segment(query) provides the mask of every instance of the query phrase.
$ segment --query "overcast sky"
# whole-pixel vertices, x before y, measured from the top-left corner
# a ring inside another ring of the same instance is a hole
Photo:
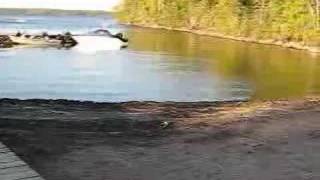
[[[121,1],[119,0],[0,0],[0,8],[45,8],[56,9],[77,10],[110,10]]]

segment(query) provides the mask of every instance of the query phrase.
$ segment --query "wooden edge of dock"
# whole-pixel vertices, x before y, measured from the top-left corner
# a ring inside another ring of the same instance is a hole
[[[21,159],[11,150],[5,145],[4,144],[0,142],[0,180],[44,180],[42,177],[25,162]]]

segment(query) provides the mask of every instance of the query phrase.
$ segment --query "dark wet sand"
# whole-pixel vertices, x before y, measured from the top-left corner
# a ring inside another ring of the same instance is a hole
[[[44,177],[48,180],[153,180],[210,180],[214,179],[233,180],[283,180],[320,179],[320,101],[316,99],[249,103],[245,102],[236,102],[214,103],[207,102],[191,103],[173,103],[135,102],[114,104],[70,101],[56,101],[34,100],[24,101],[4,99],[0,101],[0,140],[11,148]],[[160,124],[165,121],[170,122],[168,127],[164,128]]]

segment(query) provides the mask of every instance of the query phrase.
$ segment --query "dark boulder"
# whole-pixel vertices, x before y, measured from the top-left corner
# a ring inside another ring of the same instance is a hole
[[[16,43],[12,41],[8,35],[0,35],[0,48],[10,48],[14,46],[15,44],[16,46]]]
[[[22,35],[22,33],[20,32],[16,32],[18,33],[14,36],[19,37],[23,36]]]
[[[126,37],[125,39],[124,36],[122,33],[118,33],[114,35],[111,36],[118,39],[122,41],[123,42],[127,43],[129,41]]]
[[[75,46],[79,43],[72,37],[71,33],[70,35],[66,35],[62,36],[61,44],[63,47],[70,48]]]

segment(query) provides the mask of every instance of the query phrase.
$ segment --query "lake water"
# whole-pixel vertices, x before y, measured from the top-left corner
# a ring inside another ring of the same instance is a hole
[[[116,48],[92,53],[83,53],[72,49],[36,48],[25,48],[0,50],[0,98],[14,98],[27,99],[34,98],[57,99],[88,100],[108,102],[139,101],[151,100],[156,101],[217,101],[255,99],[271,99],[297,97],[320,93],[320,82],[317,78],[320,74],[320,58],[302,51],[290,50],[272,46],[250,44],[179,32],[128,27],[121,26],[109,16],[86,16],[82,15],[72,16],[16,16],[0,15],[0,32],[11,33],[18,30],[28,32],[61,32],[70,31],[77,34],[84,34],[99,28],[106,28],[114,32],[125,31],[130,40],[129,47],[121,50]],[[98,45],[92,42],[93,47]]]

